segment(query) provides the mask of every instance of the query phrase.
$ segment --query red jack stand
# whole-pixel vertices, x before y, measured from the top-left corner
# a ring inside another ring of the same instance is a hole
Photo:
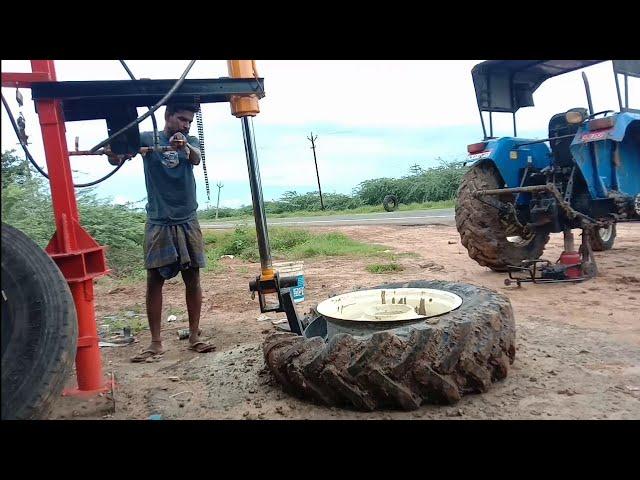
[[[578,279],[582,277],[581,265],[582,263],[581,254],[575,250],[574,236],[570,229],[565,229],[564,234],[564,249],[556,263],[566,266],[565,275],[567,279]]]
[[[69,157],[65,136],[65,123],[60,100],[47,99],[35,101],[42,133],[50,184],[56,231],[45,250],[57,264],[68,283],[73,296],[77,314],[78,326],[78,340],[76,356],[76,364],[77,388],[65,391],[64,395],[91,396],[112,390],[113,381],[103,376],[95,316],[93,286],[94,279],[109,272],[106,262],[104,250],[80,225]],[[2,73],[2,86],[30,88],[33,83],[42,82],[56,82],[56,76],[53,60],[31,60],[32,73]]]
[[[575,251],[574,237],[570,228],[565,228],[564,233],[564,250],[555,264],[543,259],[529,260],[522,261],[522,266],[510,266],[508,272],[509,278],[504,281],[505,285],[509,286],[515,281],[518,287],[523,283],[536,283],[580,282],[595,277],[597,273],[597,268],[589,240],[589,229],[583,228],[582,241],[579,251]],[[527,277],[512,276],[513,272],[527,272]]]

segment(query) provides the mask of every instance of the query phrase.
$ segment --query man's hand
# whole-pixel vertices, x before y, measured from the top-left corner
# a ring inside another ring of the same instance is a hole
[[[189,146],[187,142],[187,138],[180,132],[176,132],[169,140],[170,143],[175,149],[177,151],[183,150],[188,158],[190,155],[190,150]]]
[[[125,161],[133,157],[131,156],[133,155],[123,154],[115,154],[110,151],[107,151],[106,154],[108,158],[109,163],[112,165],[116,166],[120,165]]]
[[[196,148],[189,144],[187,138],[180,132],[176,132],[169,140],[170,143],[177,151],[181,149],[185,152],[189,161],[194,165],[199,165],[201,157],[200,151]]]
[[[187,138],[180,132],[176,132],[169,140],[170,144],[177,150],[183,148],[185,148],[187,142]]]

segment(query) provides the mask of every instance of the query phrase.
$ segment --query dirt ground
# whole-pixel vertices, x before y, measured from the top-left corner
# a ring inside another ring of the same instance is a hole
[[[214,353],[200,354],[187,350],[187,341],[178,339],[177,330],[188,326],[182,281],[177,277],[165,285],[164,320],[173,312],[178,320],[162,323],[166,353],[158,362],[133,364],[127,360],[150,342],[149,330],[142,331],[131,346],[101,348],[105,373],[116,378],[115,406],[110,394],[85,400],[64,396],[57,402],[50,419],[145,419],[156,413],[164,419],[640,419],[640,223],[618,225],[618,236],[613,250],[595,253],[600,273],[598,278],[579,284],[504,286],[504,275],[480,266],[469,258],[454,227],[442,225],[418,226],[355,226],[323,229],[340,231],[358,240],[386,245],[395,252],[415,252],[419,257],[403,256],[397,261],[405,267],[403,272],[378,275],[368,273],[364,267],[376,260],[337,258],[305,260],[306,298],[298,307],[303,312],[333,294],[343,293],[358,287],[372,287],[385,282],[434,279],[466,282],[489,287],[508,295],[513,305],[517,328],[517,354],[506,379],[493,385],[488,393],[466,396],[453,406],[424,405],[414,412],[380,411],[369,413],[319,406],[284,394],[265,368],[261,347],[265,335],[277,328],[269,321],[258,321],[259,308],[248,292],[248,282],[259,272],[259,265],[223,258],[224,272],[203,274],[203,306],[201,323],[204,335],[218,347]],[[116,288],[111,279],[101,279],[96,285],[96,316],[99,322],[110,314],[135,316],[144,322],[144,283]],[[555,260],[562,250],[562,236],[554,233],[543,257]],[[69,387],[75,386],[75,376],[69,377]],[[284,314],[271,314],[271,319],[284,318]]]

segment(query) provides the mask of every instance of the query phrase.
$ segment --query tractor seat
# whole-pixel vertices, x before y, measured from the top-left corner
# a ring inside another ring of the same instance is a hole
[[[571,136],[563,139],[553,140],[549,140],[554,162],[555,165],[564,167],[573,165],[573,159],[569,148],[573,139]],[[573,136],[577,132],[580,126],[579,124],[569,124],[566,120],[564,112],[553,115],[549,123],[549,138],[572,134]],[[582,109],[585,116],[587,115],[587,109]]]

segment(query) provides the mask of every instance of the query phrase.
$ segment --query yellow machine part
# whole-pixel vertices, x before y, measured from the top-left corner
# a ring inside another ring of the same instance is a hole
[[[266,281],[271,280],[274,278],[275,274],[275,270],[271,269],[264,269],[266,270],[262,270],[260,280],[262,281]]]
[[[248,116],[256,116],[259,112],[258,95],[253,94],[251,95],[235,95],[230,98],[231,113],[238,118]],[[236,78],[251,79],[258,78],[257,70],[255,60],[228,60],[228,70],[230,78]]]

